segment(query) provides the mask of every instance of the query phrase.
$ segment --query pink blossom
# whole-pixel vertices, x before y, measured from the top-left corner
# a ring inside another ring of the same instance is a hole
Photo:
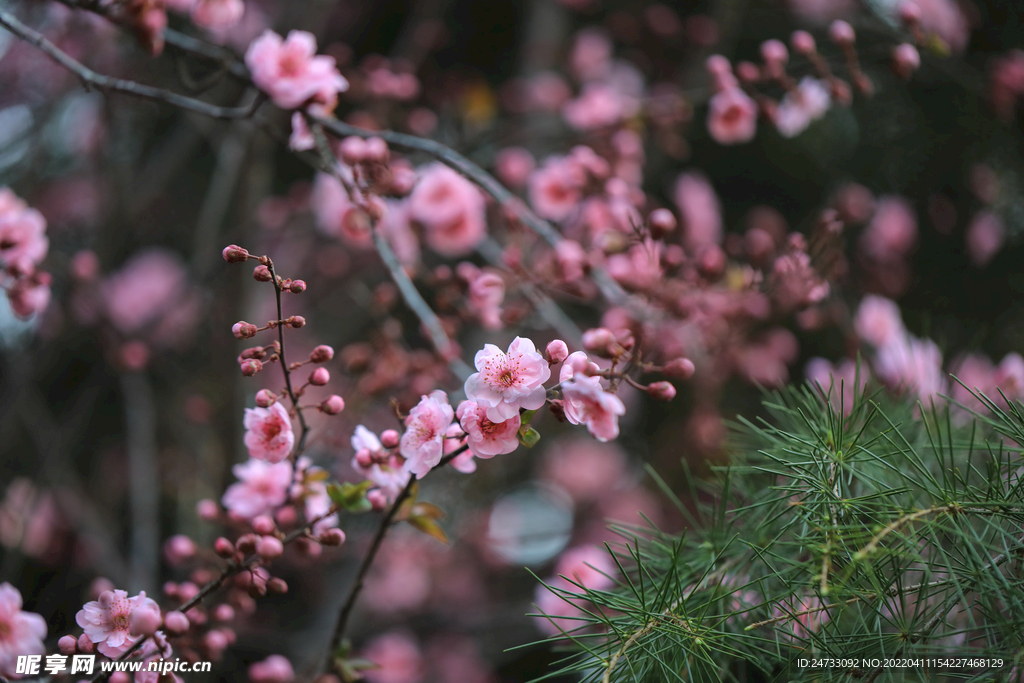
[[[996,58],[989,66],[989,96],[992,106],[999,117],[1005,121],[1012,120],[1018,99],[1024,92],[1024,51],[1017,49],[1008,51],[1004,56]]]
[[[775,116],[775,123],[778,130],[784,137],[791,138],[800,134],[812,123],[825,115],[831,105],[831,96],[827,86],[821,81],[812,77],[805,77],[800,82],[796,90],[787,92],[779,104]]]
[[[557,262],[561,270],[562,279],[567,282],[573,282],[582,278],[584,274],[584,267],[587,263],[587,255],[582,246],[576,241],[563,239],[556,244],[554,249]]]
[[[983,267],[989,264],[1002,247],[1006,236],[1006,230],[1003,223],[997,215],[989,211],[980,211],[972,220],[965,235],[965,241],[969,258],[974,267]]]
[[[805,374],[808,380],[818,386],[823,393],[834,406],[838,405],[841,399],[843,415],[848,415],[852,412],[855,394],[864,390],[868,379],[868,371],[866,366],[860,368],[859,381],[859,386],[854,385],[857,378],[857,361],[847,358],[835,365],[823,358],[815,357],[809,360],[805,368]]]
[[[372,240],[369,217],[366,212],[351,202],[345,189],[337,178],[328,173],[318,173],[315,178],[311,200],[317,227],[325,234],[341,239],[348,244],[360,248],[372,248]]]
[[[613,46],[609,36],[602,30],[594,28],[587,28],[578,32],[574,38],[569,58],[569,67],[575,77],[582,82],[598,79],[607,75],[611,67],[611,60],[613,52]]]
[[[178,307],[187,291],[188,275],[179,257],[163,249],[151,249],[140,253],[133,257],[118,271],[108,277],[102,285],[107,315],[114,326],[125,335],[140,332],[143,328],[155,325],[159,319]]]
[[[51,295],[50,283],[51,277],[48,272],[36,271],[30,276],[16,279],[7,292],[11,308],[17,317],[25,319],[46,309],[50,301]]]
[[[902,336],[905,332],[898,305],[889,299],[876,295],[867,295],[861,302],[854,320],[854,328],[858,336],[864,341],[876,347],[882,347]]]
[[[386,459],[383,463],[374,461],[368,468],[360,465],[357,459],[353,456],[352,467],[363,476],[372,481],[384,494],[388,501],[393,502],[408,483],[411,474],[391,458]],[[363,425],[357,425],[351,440],[351,444],[356,453],[364,450],[378,458],[384,454],[383,446],[377,436]]]
[[[215,31],[223,31],[236,25],[241,19],[245,10],[245,6],[242,0],[198,0],[191,9],[191,18],[198,26]]]
[[[405,419],[406,430],[401,437],[399,448],[401,454],[406,460],[404,467],[406,471],[414,474],[419,478],[425,476],[440,460],[443,455],[443,443],[445,434],[454,417],[454,410],[449,404],[447,395],[442,390],[435,390],[428,395],[422,396],[421,400]]]
[[[142,671],[136,673],[134,679],[135,683],[159,683],[161,676],[159,671],[151,671],[147,670],[150,662],[171,659],[173,652],[165,634],[161,631],[157,631],[140,648],[139,655],[144,664]],[[175,674],[170,673],[172,683],[182,683],[182,679]]]
[[[348,89],[348,81],[338,72],[334,57],[316,55],[316,40],[312,33],[301,31],[291,31],[286,39],[268,29],[250,45],[245,54],[245,61],[252,75],[253,82],[271,98],[275,104],[285,109],[295,109],[315,97],[320,103],[332,103],[339,93]]]
[[[555,567],[556,576],[546,582],[551,589],[542,585],[537,587],[535,598],[539,610],[547,618],[537,622],[538,626],[551,636],[565,631],[570,632],[578,628],[581,622],[569,618],[580,615],[584,602],[582,595],[583,589],[599,591],[608,589],[615,584],[612,578],[616,571],[616,565],[605,549],[594,546],[578,546],[564,552]],[[567,594],[575,594],[581,596],[576,599]]]
[[[20,273],[30,273],[46,256],[49,244],[45,235],[46,221],[42,214],[36,210],[25,206],[21,201],[6,188],[2,188],[5,197],[0,197],[0,263]]]
[[[896,196],[887,196],[879,199],[875,214],[867,228],[861,235],[859,247],[864,254],[877,261],[889,261],[907,256],[916,243],[918,231],[917,219],[913,208],[906,199]]]
[[[713,187],[704,176],[689,171],[678,178],[674,191],[674,201],[681,215],[684,228],[683,245],[689,252],[695,254],[704,246],[721,244],[723,232],[721,206]]]
[[[587,363],[586,355],[581,352],[575,352],[564,362],[560,375],[563,398],[563,410],[566,418],[572,425],[585,424],[592,435],[600,441],[605,442],[616,438],[619,433],[618,418],[625,413],[625,406],[619,397],[604,390],[599,377],[588,376],[575,369],[581,363]]]
[[[46,621],[38,614],[22,611],[22,597],[19,591],[9,583],[3,582],[0,586],[0,673],[10,678],[21,678],[15,672],[18,655],[42,655],[46,651],[44,641],[47,635]]]
[[[563,117],[573,127],[580,130],[591,130],[613,126],[621,121],[635,110],[635,104],[627,100],[611,86],[597,83],[590,83],[585,86],[579,97],[565,104],[563,108]]]
[[[307,456],[300,456],[296,462],[292,497],[302,499],[304,516],[307,521],[319,519],[312,528],[314,534],[319,534],[326,530],[337,526],[340,518],[336,513],[327,515],[333,503],[327,491],[326,483],[327,473],[321,468],[314,466],[311,459]]]
[[[525,186],[536,165],[533,155],[527,150],[521,147],[509,147],[499,151],[495,158],[495,171],[505,185],[516,188]]]
[[[953,53],[960,53],[964,51],[970,38],[970,28],[969,21],[959,3],[955,0],[914,0],[920,11],[919,25],[924,31],[936,35]]]
[[[404,632],[390,632],[376,638],[368,643],[362,653],[364,657],[378,664],[379,668],[366,670],[363,674],[370,683],[420,683],[424,676],[424,662],[419,646],[412,636]]]
[[[531,174],[529,182],[529,195],[531,204],[540,216],[555,221],[563,221],[569,217],[581,199],[580,185],[582,180],[576,167],[565,158],[553,158],[547,160],[543,166]]]
[[[874,367],[879,378],[893,390],[904,390],[914,392],[925,402],[935,399],[946,390],[946,378],[942,368],[942,353],[933,341],[919,339],[905,332],[878,349],[874,361]]]
[[[292,481],[292,467],[290,462],[270,463],[264,460],[251,459],[244,463],[235,465],[232,470],[239,481],[231,485],[223,495],[222,504],[231,512],[244,519],[252,519],[261,514],[268,514],[286,501],[289,487]]]
[[[469,283],[469,302],[470,308],[480,319],[482,325],[485,329],[494,330],[500,329],[503,325],[501,317],[502,313],[501,305],[504,300],[505,292],[504,280],[495,272],[479,271]]]
[[[556,484],[570,494],[575,501],[582,503],[594,501],[621,485],[626,479],[626,456],[617,445],[600,443],[585,437],[574,437],[567,440],[560,440],[555,447],[549,448],[545,454],[541,470],[544,478]]]
[[[435,251],[444,256],[459,256],[472,251],[486,235],[485,201],[479,190],[468,180],[450,168],[437,162],[427,167],[408,200],[409,217],[424,226],[426,243]]]
[[[294,670],[289,660],[283,656],[274,654],[259,662],[253,663],[248,670],[249,680],[253,683],[290,683],[295,677]]]
[[[475,355],[475,366],[478,372],[472,374],[465,382],[465,391],[468,399],[486,407],[487,417],[493,422],[501,422],[519,414],[520,408],[535,410],[543,406],[546,399],[546,392],[543,385],[551,377],[548,363],[536,349],[533,342],[528,338],[515,337],[505,354],[494,344],[487,344]]]
[[[738,87],[730,87],[719,91],[710,99],[707,121],[708,132],[714,140],[723,145],[731,145],[745,143],[753,139],[756,133],[757,115],[757,104]]]
[[[458,408],[456,414],[462,427],[468,435],[469,448],[476,457],[487,458],[514,451],[519,446],[518,433],[521,423],[520,415],[517,413],[501,422],[494,422],[487,418],[488,406],[471,401],[463,401]]]
[[[244,426],[247,430],[244,437],[244,442],[251,458],[276,463],[286,459],[293,449],[295,439],[290,418],[286,409],[278,402],[267,408],[245,408]]]
[[[131,635],[131,615],[137,610],[156,610],[159,614],[159,606],[143,592],[136,596],[129,598],[126,592],[121,590],[108,591],[100,594],[97,601],[86,603],[76,616],[76,621],[97,648],[100,653],[112,658],[116,658],[128,650],[142,635]]]

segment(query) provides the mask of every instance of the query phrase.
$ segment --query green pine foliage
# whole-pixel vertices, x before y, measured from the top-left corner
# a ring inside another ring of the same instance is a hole
[[[708,481],[696,483],[679,506],[689,518],[689,531],[678,537],[654,529],[616,528],[626,541],[609,549],[619,566],[614,589],[591,591],[579,585],[558,594],[582,609],[576,621],[556,621],[567,633],[557,639],[568,651],[548,677],[570,673],[586,682],[811,681],[1014,681],[1024,670],[1024,480],[1024,407],[980,396],[987,410],[974,416],[959,406],[902,403],[878,391],[856,396],[849,416],[833,407],[848,386],[788,388],[765,398],[768,419],[734,424],[733,462]],[[955,669],[948,657],[977,660]]]

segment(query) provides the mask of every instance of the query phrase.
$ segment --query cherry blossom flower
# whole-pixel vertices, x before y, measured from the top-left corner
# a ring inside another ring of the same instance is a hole
[[[606,551],[596,546],[577,546],[564,552],[556,565],[554,577],[546,581],[547,586],[539,585],[536,590],[535,599],[538,609],[546,618],[537,621],[537,626],[551,636],[565,631],[570,632],[579,627],[580,621],[570,618],[580,615],[585,602],[584,598],[573,598],[565,593],[581,594],[583,590],[605,590],[614,585],[615,563]]]
[[[471,252],[486,235],[485,201],[479,190],[468,180],[450,168],[439,163],[434,163],[427,167],[408,200],[409,215],[412,220],[424,226],[426,243],[435,251],[444,256],[459,256]]]
[[[893,196],[879,198],[874,216],[869,225],[862,234],[859,244],[860,250],[871,259],[884,262],[902,258],[908,254],[916,243],[918,231],[917,219],[913,208],[905,198]]]
[[[831,105],[831,96],[827,87],[823,82],[812,77],[805,77],[799,83],[796,90],[787,92],[776,109],[775,120],[776,127],[783,136],[789,138],[795,137],[808,128],[810,124],[824,116]]]
[[[448,455],[456,451],[468,443],[468,435],[461,425],[456,421],[451,424],[446,432],[444,444],[444,454]],[[451,467],[464,474],[470,474],[476,471],[477,467],[473,451],[468,448],[454,457],[451,461]]]
[[[563,398],[563,410],[566,418],[572,425],[585,424],[592,435],[600,441],[605,442],[616,438],[619,433],[618,418],[625,413],[625,406],[619,397],[604,390],[599,377],[586,375],[574,369],[581,363],[586,364],[586,355],[581,352],[574,352],[563,364],[560,374]]]
[[[300,456],[296,462],[292,498],[302,500],[305,519],[308,521],[322,517],[329,511],[333,503],[327,491],[326,479],[328,474],[321,468],[313,465],[313,461],[307,456]],[[325,516],[316,522],[312,528],[313,534],[318,534],[325,530],[338,526],[339,520],[338,513]]]
[[[540,216],[555,221],[563,221],[571,215],[581,198],[580,184],[582,180],[577,169],[566,158],[553,158],[547,160],[542,167],[531,174],[529,181],[529,195],[531,204]]]
[[[704,246],[721,244],[723,232],[721,205],[714,189],[705,177],[698,173],[688,172],[681,175],[675,185],[673,198],[681,214],[684,231],[683,238],[683,245],[690,253],[695,254]]]
[[[188,274],[179,257],[174,253],[161,249],[151,249],[142,252],[133,257],[118,271],[107,278],[102,285],[107,315],[114,327],[124,334],[142,332],[145,327],[156,324],[161,317],[170,313],[181,305],[188,285]]]
[[[286,501],[289,487],[292,482],[292,467],[290,462],[270,463],[264,460],[251,459],[245,463],[235,465],[232,470],[239,481],[231,485],[223,495],[222,503],[229,511],[244,519],[252,519],[259,515],[269,513]]]
[[[281,403],[277,402],[267,408],[245,408],[244,426],[247,430],[244,437],[244,442],[251,458],[276,463],[288,457],[294,445],[295,438],[290,418],[287,411]]]
[[[142,670],[135,674],[135,683],[159,683],[162,677],[159,671],[153,671],[147,670],[150,662],[170,659],[173,653],[172,649],[163,631],[158,631],[142,645],[139,654],[143,664]],[[182,679],[172,672],[169,674],[173,683],[182,683]]]
[[[905,330],[898,305],[890,299],[876,295],[867,295],[862,300],[854,320],[854,328],[858,336],[866,342],[876,347],[883,347],[904,334]]]
[[[487,344],[475,355],[475,366],[478,372],[472,374],[465,382],[465,391],[468,399],[486,407],[487,417],[493,422],[498,423],[518,415],[520,408],[531,410],[538,409],[545,404],[546,392],[543,385],[551,377],[548,363],[536,349],[533,342],[526,338],[516,337],[510,345],[506,354],[493,344]]]
[[[245,10],[245,6],[242,0],[199,0],[191,7],[191,18],[198,26],[215,31],[223,31],[236,25],[241,19]]]
[[[286,39],[268,29],[250,45],[245,55],[245,61],[252,75],[253,82],[271,98],[275,104],[285,109],[297,108],[313,98],[322,103],[332,103],[339,93],[348,90],[348,81],[338,72],[334,57],[316,55],[316,41],[314,35],[305,31],[291,31]]]
[[[369,217],[363,209],[353,204],[340,181],[333,174],[319,173],[315,177],[311,199],[311,203],[316,219],[316,225],[324,234],[341,239],[349,245],[360,248],[371,248],[373,244]]]
[[[119,657],[134,645],[143,635],[132,635],[131,630],[131,616],[137,610],[156,610],[159,614],[159,608],[153,599],[147,598],[144,591],[129,599],[127,592],[122,590],[108,590],[100,594],[97,601],[86,603],[76,616],[76,621],[95,645],[100,653],[112,658]]]
[[[488,406],[471,401],[463,401],[458,408],[456,414],[462,427],[468,436],[468,446],[476,457],[489,458],[496,455],[511,453],[519,446],[518,433],[522,421],[518,413],[500,422],[494,422],[487,418]]]
[[[18,655],[40,655],[45,653],[44,641],[47,635],[47,623],[39,614],[22,611],[22,597],[19,591],[9,583],[3,582],[0,586],[0,674],[12,678],[21,677],[15,673]]]
[[[423,658],[418,644],[410,634],[395,631],[379,636],[368,643],[363,650],[363,656],[377,664],[379,668],[366,670],[363,675],[371,683],[418,683],[423,680],[424,668]]]
[[[904,332],[878,349],[874,361],[874,367],[878,376],[890,389],[914,392],[925,402],[935,399],[946,390],[946,378],[942,368],[942,354],[938,346],[931,340],[922,340]]]
[[[710,100],[707,121],[708,132],[714,140],[723,145],[731,145],[745,143],[753,139],[756,133],[757,115],[757,104],[737,86],[718,91]]]
[[[295,675],[294,670],[289,660],[283,656],[274,654],[261,661],[253,663],[248,670],[249,680],[253,683],[288,683],[294,679]]]
[[[988,211],[982,211],[975,215],[967,229],[965,236],[965,242],[970,262],[976,267],[983,267],[989,264],[1003,246],[1006,235],[1005,225],[995,213]]]
[[[400,453],[406,460],[403,468],[420,478],[424,477],[443,457],[443,443],[445,434],[454,417],[454,409],[450,406],[446,393],[440,390],[435,390],[428,395],[422,396],[421,400],[405,419],[406,430],[402,435],[399,446]]]
[[[504,280],[497,273],[480,270],[476,272],[474,276],[469,280],[469,304],[472,311],[478,316],[483,327],[490,330],[500,329],[502,325],[502,310],[501,305],[504,300],[505,292]]]
[[[46,256],[49,244],[45,235],[46,225],[45,218],[37,210],[27,207],[5,187],[0,190],[6,194],[6,198],[0,198],[0,261],[9,269],[22,273],[30,273]]]
[[[805,368],[805,375],[809,381],[820,387],[823,394],[828,397],[833,406],[838,406],[841,399],[843,415],[850,415],[853,408],[855,394],[864,390],[868,380],[868,370],[866,366],[860,367],[859,386],[854,386],[857,378],[857,364],[855,360],[847,358],[834,365],[824,358],[814,357],[809,360]]]
[[[609,85],[598,83],[592,83],[586,85],[578,98],[567,103],[563,108],[563,117],[573,127],[580,130],[591,130],[613,126],[631,114],[635,109],[635,105]]]
[[[393,457],[382,463],[376,461],[368,467],[364,467],[359,463],[358,458],[354,455],[351,465],[357,472],[371,481],[383,492],[388,501],[393,502],[408,483],[411,474],[395,461]],[[363,425],[358,425],[351,439],[351,445],[357,454],[361,451],[366,451],[375,456],[380,456],[385,451],[378,437]]]

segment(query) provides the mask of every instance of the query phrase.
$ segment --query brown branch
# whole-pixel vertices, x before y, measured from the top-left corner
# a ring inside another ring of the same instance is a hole
[[[6,28],[15,35],[41,50],[59,64],[78,76],[86,88],[92,87],[103,92],[117,92],[143,99],[165,103],[214,118],[232,120],[249,118],[267,98],[261,93],[257,93],[249,105],[238,107],[223,107],[211,104],[166,90],[123,79],[110,77],[93,71],[64,52],[41,34],[21,22],[8,12],[0,9],[0,25]]]
[[[301,430],[298,442],[291,456],[293,463],[304,450],[309,430],[308,424],[303,413],[302,407],[298,403],[299,397],[293,389],[291,378],[291,371],[286,360],[285,353],[284,330],[286,324],[277,324],[279,349],[278,355],[284,376],[287,393],[300,423]],[[284,322],[282,312],[282,293],[281,282],[274,268],[272,260],[267,256],[266,261],[267,268],[270,272],[275,289],[278,322]]]

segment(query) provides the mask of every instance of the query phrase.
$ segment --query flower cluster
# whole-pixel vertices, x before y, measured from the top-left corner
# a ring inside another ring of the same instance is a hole
[[[46,233],[46,220],[39,211],[29,207],[7,187],[0,187],[0,285],[7,295],[11,307],[17,316],[27,318],[45,309],[49,303],[51,276],[38,268],[47,255],[49,243]]]

